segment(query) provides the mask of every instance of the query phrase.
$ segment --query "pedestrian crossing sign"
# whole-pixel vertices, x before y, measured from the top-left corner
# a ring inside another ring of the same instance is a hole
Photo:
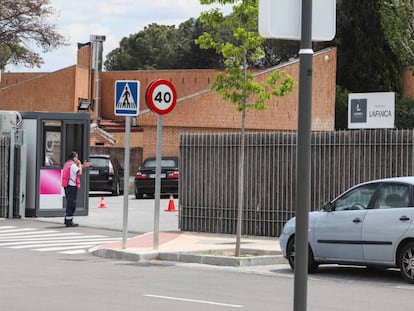
[[[139,81],[131,80],[117,80],[115,82],[114,111],[115,115],[122,116],[137,116],[139,112],[139,97],[140,85]]]

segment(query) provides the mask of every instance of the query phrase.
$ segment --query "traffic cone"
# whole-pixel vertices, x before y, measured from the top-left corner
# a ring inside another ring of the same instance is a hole
[[[101,197],[101,202],[99,206],[99,208],[106,208],[107,207],[104,202],[104,197]]]
[[[175,208],[175,204],[173,198],[174,200],[173,194],[170,194],[169,202],[168,207],[169,208],[164,211],[171,212],[176,212],[177,210]]]

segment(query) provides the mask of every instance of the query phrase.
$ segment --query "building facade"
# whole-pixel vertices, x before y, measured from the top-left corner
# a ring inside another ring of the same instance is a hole
[[[143,147],[143,158],[155,155],[156,141],[157,115],[148,109],[145,102],[145,90],[152,81],[158,79],[167,79],[173,83],[177,91],[178,100],[175,109],[163,117],[163,155],[178,155],[179,135],[184,132],[238,132],[241,126],[241,115],[232,104],[225,102],[214,92],[208,89],[218,70],[196,70],[118,71],[103,72],[99,74],[100,83],[99,100],[95,96],[95,86],[96,72],[92,68],[92,49],[91,44],[78,48],[77,64],[49,73],[3,73],[0,85],[0,110],[68,112],[90,113],[92,122],[90,145],[98,145],[120,147],[125,146],[124,133],[124,117],[114,115],[114,86],[116,80],[139,80],[141,86],[139,102],[140,106],[140,114],[132,120],[130,147]],[[254,78],[263,81],[272,71],[281,70],[291,75],[296,82],[295,91],[283,97],[273,98],[267,105],[268,109],[264,111],[251,111],[246,114],[246,131],[293,131],[297,130],[298,100],[299,60],[295,59],[283,65],[260,71],[255,71]],[[337,54],[335,48],[320,51],[314,54],[313,78],[312,131],[334,131],[336,78],[336,64]],[[90,107],[83,111],[80,107],[81,102],[90,103]]]

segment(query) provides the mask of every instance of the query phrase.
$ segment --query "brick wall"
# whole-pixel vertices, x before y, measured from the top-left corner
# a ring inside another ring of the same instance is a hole
[[[180,133],[187,131],[204,132],[235,132],[241,129],[241,115],[232,104],[225,102],[214,92],[208,92],[204,94],[183,100],[179,100],[174,110],[170,113],[163,116],[163,155],[178,155],[178,142]],[[326,52],[315,55],[314,62],[312,122],[312,131],[330,131],[334,130],[336,78],[336,48]],[[279,130],[292,131],[297,129],[298,82],[293,93],[280,98],[275,98],[267,104],[268,109],[264,111],[251,111],[246,114],[246,129],[250,131],[272,131]],[[155,155],[156,147],[156,134],[157,114],[147,110],[138,116],[138,125],[144,127],[144,137],[143,154],[144,158]],[[299,78],[299,62],[295,61],[279,68],[293,76],[296,82]],[[261,80],[266,78],[267,74],[259,74],[256,79]]]
[[[165,79],[171,81],[174,85],[177,91],[177,96],[180,98],[205,90],[213,80],[217,72],[216,70],[161,70],[157,71],[119,71],[103,72],[101,76],[102,79],[101,84],[102,87],[101,92],[102,103],[100,113],[103,118],[116,119],[121,119],[124,117],[118,117],[114,115],[114,88],[116,80],[136,80],[140,81],[140,110],[146,110],[147,108],[145,100],[145,91],[147,87],[153,80],[160,79]]]
[[[148,110],[145,101],[145,90],[150,82],[157,79],[166,79],[172,82],[177,90],[178,102],[174,110],[164,117],[163,155],[178,155],[178,138],[183,131],[219,131],[224,132],[239,131],[241,124],[241,115],[234,106],[222,100],[216,93],[207,90],[218,71],[214,70],[164,70],[160,71],[128,71],[102,72],[101,83],[102,88],[100,114],[103,119],[114,119],[123,120],[124,117],[114,117],[114,86],[116,80],[140,80],[140,114],[136,119],[138,127],[143,128],[143,132],[132,137],[134,147],[141,143],[144,148],[144,156],[155,155],[157,115]],[[29,76],[5,73],[2,81],[21,81],[0,90],[0,109],[5,110],[34,111],[76,112],[79,98],[91,99],[93,92],[93,76],[88,67],[76,65],[47,74]],[[329,131],[334,129],[336,67],[336,49],[328,49],[316,53],[314,57],[313,86],[312,129]],[[291,94],[281,98],[275,98],[268,104],[268,110],[262,112],[252,111],[247,114],[246,127],[251,131],[297,130],[297,122],[298,84]],[[299,61],[297,60],[277,68],[291,74],[297,82],[299,78]],[[90,47],[85,47],[78,50],[78,61],[83,65],[87,64]],[[117,139],[122,145],[124,129],[122,124],[120,129],[107,132],[115,134]],[[267,77],[268,71],[256,73],[256,79],[262,80]],[[92,120],[95,113],[90,110]],[[94,136],[92,143],[99,138]]]
[[[402,75],[402,81],[401,96],[402,98],[407,97],[414,98],[414,75],[413,71],[409,69],[404,69]]]
[[[91,67],[92,57],[92,48],[91,44],[90,44],[77,49],[77,63],[79,66],[83,66],[89,68]]]
[[[78,102],[78,98],[87,98],[88,94],[88,88],[87,84],[88,78],[88,70],[77,66],[73,66],[47,74],[41,75],[1,89],[0,105],[0,109],[5,110],[32,111],[67,112],[72,112],[77,111]]]
[[[0,84],[0,88],[2,88],[25,81],[31,79],[38,77],[47,73],[12,73],[8,72],[6,73],[2,73]]]

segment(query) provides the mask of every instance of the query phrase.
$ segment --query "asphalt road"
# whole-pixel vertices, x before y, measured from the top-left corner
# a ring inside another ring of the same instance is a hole
[[[5,310],[20,311],[36,309],[44,311],[67,310],[107,310],[178,311],[229,310],[240,309],[252,311],[293,310],[293,274],[287,265],[263,266],[239,268],[153,261],[142,263],[135,263],[98,258],[86,253],[79,254],[56,251],[39,251],[38,246],[29,248],[11,248],[9,239],[20,232],[0,234],[0,301]],[[367,310],[386,311],[411,310],[414,286],[403,281],[397,270],[371,270],[363,268],[331,266],[320,267],[317,274],[309,275],[307,303],[309,311],[354,311]],[[76,219],[82,226],[77,228],[64,228],[61,219],[0,220],[0,227],[11,226],[20,230],[31,228],[40,231],[57,231],[53,234],[76,232],[87,238],[96,234],[111,238],[119,238],[122,225],[123,197],[105,197],[106,208],[99,209],[100,196],[91,197],[90,215]],[[132,236],[137,232],[147,232],[153,230],[153,200],[136,200],[132,196],[129,200],[129,223]],[[162,212],[160,228],[178,229],[177,213]],[[168,199],[162,199],[161,211],[168,206]]]
[[[83,227],[106,229],[118,231],[123,231],[124,199],[123,195],[119,196],[111,196],[105,193],[93,192],[89,197],[89,215],[85,216],[75,217],[75,221]],[[154,231],[154,223],[155,205],[153,199],[135,199],[135,195],[129,195],[127,213],[128,219],[127,228],[128,232],[139,234]],[[167,212],[164,210],[168,209],[169,198],[162,198],[160,201],[159,231],[168,231],[179,230],[178,212]],[[41,218],[38,220],[57,223],[63,223],[63,218]],[[177,209],[179,200],[175,197],[174,202]],[[100,208],[102,201],[102,197],[105,208]]]
[[[23,311],[35,309],[44,311],[67,310],[88,311],[92,310],[177,311],[232,310],[239,309],[252,311],[281,310],[293,310],[293,275],[286,266],[277,267],[269,274],[252,273],[245,271],[191,264],[177,264],[153,261],[141,264],[103,259],[87,255],[69,255],[52,252],[46,253],[23,249],[14,249],[2,248],[0,259],[0,270],[2,281],[0,285],[0,296],[2,308],[12,311]],[[413,287],[406,284],[400,279],[398,273],[391,271],[375,273],[366,269],[326,268],[317,275],[310,277],[308,287],[308,311],[350,311],[369,310],[384,311],[411,310],[412,304]]]

